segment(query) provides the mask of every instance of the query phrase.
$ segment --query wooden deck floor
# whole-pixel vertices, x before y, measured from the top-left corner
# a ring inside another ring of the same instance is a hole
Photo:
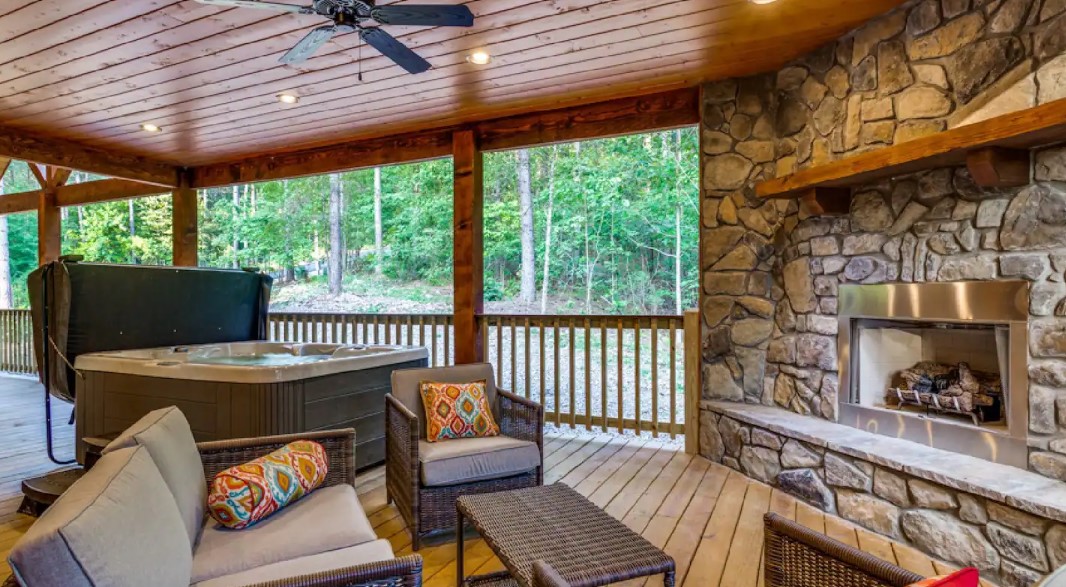
[[[827,515],[780,492],[703,458],[686,455],[675,445],[640,438],[584,435],[550,435],[545,446],[546,482],[565,482],[674,557],[678,565],[678,585],[703,586],[757,587],[761,585],[762,515],[771,510],[926,576],[951,569],[913,549],[868,532],[831,515]],[[24,378],[0,377],[0,528],[0,554],[5,560],[7,552],[34,520],[16,513],[20,480],[55,468],[45,457],[40,385]],[[359,476],[357,490],[378,536],[389,539],[398,554],[410,553],[410,539],[395,507],[386,505],[383,467]],[[455,586],[455,545],[443,537],[422,548],[425,585],[436,587]],[[466,544],[466,569],[471,574],[502,568],[482,540],[469,540]],[[62,405],[57,414],[60,449],[69,452],[72,435],[65,422],[70,408]],[[0,577],[7,575],[7,563],[0,563]],[[647,582],[661,585],[661,578]]]

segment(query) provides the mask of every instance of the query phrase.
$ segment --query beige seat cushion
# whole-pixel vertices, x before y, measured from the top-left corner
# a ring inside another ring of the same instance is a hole
[[[314,573],[374,562],[389,560],[395,558],[389,541],[382,539],[346,548],[305,556],[207,580],[196,584],[191,587],[239,587]]]
[[[426,418],[420,390],[420,382],[425,381],[452,383],[465,383],[482,380],[486,381],[485,391],[487,400],[498,423],[499,417],[493,368],[489,363],[479,363],[445,367],[406,369],[393,371],[391,378],[392,387],[391,394],[419,418],[420,438],[426,438]]]
[[[232,530],[225,528],[208,518],[192,559],[192,583],[200,582],[279,562],[354,546],[373,541],[377,538],[352,486],[343,484],[319,489],[256,525],[242,530]]]
[[[541,454],[538,446],[534,443],[500,435],[495,437],[458,439],[432,443],[425,441],[419,441],[419,453],[422,481],[425,486],[442,486],[505,477],[530,471],[541,465]]]
[[[146,446],[176,502],[186,529],[190,546],[194,546],[203,523],[206,505],[206,481],[202,463],[189,423],[182,412],[176,407],[171,406],[150,412],[127,429],[104,449],[104,454],[137,445]]]
[[[21,583],[30,587],[91,587],[95,586],[124,587],[185,587],[190,583],[191,552],[181,515],[147,449],[139,446],[110,452],[59,498],[31,527],[10,552],[9,563]]]

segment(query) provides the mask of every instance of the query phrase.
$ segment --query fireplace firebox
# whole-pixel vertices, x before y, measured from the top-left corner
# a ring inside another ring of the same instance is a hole
[[[1018,281],[901,284],[844,285],[839,288],[839,321],[838,350],[840,377],[839,410],[841,423],[870,431],[1025,468],[1027,455],[1028,381],[1027,369],[1028,283]]]

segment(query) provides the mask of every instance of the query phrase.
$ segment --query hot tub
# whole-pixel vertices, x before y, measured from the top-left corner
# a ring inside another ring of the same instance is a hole
[[[292,433],[325,429],[351,427],[356,429],[356,464],[359,469],[384,461],[384,395],[390,392],[392,370],[427,366],[428,352],[424,347],[267,342],[257,341],[142,349],[82,354],[74,361],[77,373],[76,435],[78,439],[121,431],[151,410],[176,404],[187,417],[198,441]],[[84,447],[79,439],[78,458],[84,460]]]

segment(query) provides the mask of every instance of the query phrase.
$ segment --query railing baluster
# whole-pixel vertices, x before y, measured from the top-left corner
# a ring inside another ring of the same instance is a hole
[[[553,322],[553,355],[554,369],[553,373],[554,391],[554,419],[557,427],[560,423],[561,414],[560,403],[560,371],[559,348],[559,319],[557,316]]]
[[[652,318],[651,325],[651,350],[650,354],[651,364],[651,402],[652,400],[651,414],[652,434],[653,438],[657,438],[659,431],[659,414],[658,410],[659,398],[658,375],[658,323],[656,318]]]
[[[517,378],[517,354],[516,318],[509,318],[510,328],[510,344],[511,366],[511,384],[510,389],[512,393],[518,393]]]
[[[544,319],[538,318],[539,326],[538,332],[539,346],[539,403],[544,406],[546,398],[546,363],[545,342],[546,336]]]
[[[529,398],[531,393],[531,374],[530,367],[531,353],[530,346],[531,342],[530,327],[530,320],[528,316],[524,318],[524,397]]]
[[[616,341],[617,347],[617,373],[618,377],[617,384],[617,415],[618,419],[617,426],[619,433],[623,432],[624,424],[624,413],[623,409],[624,401],[624,368],[623,345],[624,334],[623,331],[623,319],[619,318],[617,324],[617,337]]]
[[[670,318],[669,325],[669,334],[670,338],[669,345],[669,358],[670,371],[669,375],[670,427],[670,435],[671,439],[676,439],[676,417],[677,413],[676,390],[676,370],[677,347],[676,343],[677,325],[677,320]]]
[[[607,355],[608,338],[607,321],[603,320],[600,325],[600,343],[601,347],[600,356],[601,411],[602,421],[601,427],[603,432],[608,431],[608,353]]]
[[[503,324],[504,320],[502,316],[497,317],[496,330],[496,346],[497,344],[496,354],[497,358],[496,363],[496,379],[499,385],[503,384]]]
[[[641,326],[638,317],[634,323],[634,380],[635,402],[635,422],[637,434],[641,434],[641,395],[640,391],[641,369]]]
[[[437,317],[433,315],[430,319],[431,341],[431,364],[434,368],[438,366],[437,331]]]
[[[480,324],[479,329],[482,336],[482,359],[487,362],[491,362],[491,350],[490,346],[491,328],[491,318],[487,316],[480,316],[476,318]]]
[[[569,397],[570,425],[572,429],[576,427],[576,420],[577,410],[576,406],[575,357],[576,348],[575,337],[574,319],[570,318],[568,322],[568,333],[569,363],[568,367],[569,373],[568,381],[569,389]]]
[[[593,421],[591,386],[591,366],[590,362],[591,346],[591,327],[589,318],[585,318],[583,331],[584,341],[584,379],[585,401],[585,416],[586,430],[591,430]]]

